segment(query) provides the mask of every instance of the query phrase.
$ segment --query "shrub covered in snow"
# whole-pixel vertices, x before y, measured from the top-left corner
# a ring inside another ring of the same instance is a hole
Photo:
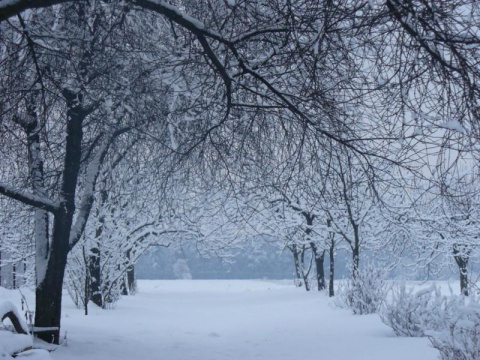
[[[386,275],[386,271],[370,264],[363,269],[357,272],[356,277],[348,280],[348,281],[340,285],[337,292],[341,304],[351,309],[353,313],[359,315],[375,313],[379,311],[385,299],[388,289],[385,281]]]
[[[480,305],[477,298],[465,298],[457,296],[448,301],[453,305],[449,309],[451,310],[445,320],[443,331],[427,332],[433,347],[439,350],[441,355],[441,360],[476,360],[480,359]],[[460,298],[463,304],[460,304]]]
[[[416,291],[413,288],[407,289],[404,283],[400,285],[392,288],[390,300],[385,303],[380,315],[382,321],[393,329],[397,336],[403,336],[420,337],[425,336],[425,330],[440,330],[444,328],[446,313],[448,305],[447,298],[441,294],[440,288],[433,284],[430,287]]]
[[[193,279],[192,278],[191,272],[186,259],[177,259],[177,260],[173,266],[173,270],[174,274],[177,279],[189,280]]]
[[[439,287],[433,285],[427,288],[416,291],[412,289],[407,290],[405,285],[401,285],[392,291],[392,295],[390,300],[386,302],[380,315],[383,322],[389,326],[400,336],[428,336],[434,348],[439,349],[442,360],[480,360],[480,305],[478,297],[473,295],[469,297],[449,295],[449,296],[442,295]]]

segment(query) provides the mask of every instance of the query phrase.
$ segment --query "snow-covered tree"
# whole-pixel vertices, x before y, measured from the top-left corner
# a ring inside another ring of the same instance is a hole
[[[2,23],[2,72],[9,75],[2,78],[2,90],[7,107],[2,120],[3,130],[13,135],[1,145],[20,148],[25,143],[24,156],[15,169],[19,170],[0,185],[0,193],[35,208],[36,278],[36,316],[35,325],[44,340],[58,342],[59,336],[62,285],[68,253],[80,239],[93,205],[96,183],[105,158],[109,152],[128,150],[136,132],[141,130],[157,134],[158,130],[148,129],[154,115],[157,119],[157,128],[162,126],[163,100],[162,83],[146,79],[156,69],[146,63],[140,54],[133,55],[127,51],[130,44],[114,41],[115,36],[124,35],[126,9],[113,4],[105,7],[96,2],[91,4],[70,4],[60,7],[44,9],[41,13],[31,12],[7,23]]]
[[[13,173],[1,178],[0,193],[34,208],[37,276],[37,326],[54,330],[54,342],[58,342],[61,287],[67,254],[80,239],[95,200],[95,190],[104,162],[111,152],[129,148],[133,139],[152,138],[186,158],[185,163],[200,163],[214,174],[237,184],[253,181],[243,176],[267,164],[287,145],[285,155],[277,166],[267,166],[283,183],[310,177],[311,167],[300,161],[304,148],[321,156],[332,171],[320,178],[331,180],[331,199],[320,206],[329,216],[316,215],[326,235],[332,231],[342,236],[352,251],[354,275],[358,267],[360,246],[379,232],[372,227],[379,205],[373,179],[383,178],[384,163],[401,167],[418,176],[433,155],[450,168],[452,163],[444,158],[453,150],[478,158],[479,30],[480,6],[474,0],[431,1],[389,0],[382,2],[369,0],[307,1],[191,1],[129,0],[121,2],[99,2],[52,0],[0,1],[0,74],[2,133],[8,135],[1,145],[3,154],[9,146],[15,152],[4,165]],[[239,213],[234,212],[224,186],[216,186],[222,191],[193,218],[199,225],[220,207],[224,209],[212,227],[198,226],[197,231],[220,236],[211,246],[223,248],[238,231]],[[311,240],[311,215],[316,214],[303,197],[286,192],[293,204],[308,215],[293,227],[282,226]],[[459,260],[467,253],[457,246]],[[50,341],[51,332],[41,336]],[[270,140],[276,145],[265,148]]]

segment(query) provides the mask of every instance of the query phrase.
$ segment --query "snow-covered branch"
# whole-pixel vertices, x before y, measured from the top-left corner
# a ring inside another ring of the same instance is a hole
[[[6,20],[6,19],[28,9],[41,8],[65,2],[65,0],[0,0],[0,22]]]
[[[61,206],[59,202],[53,201],[45,197],[38,196],[28,192],[15,189],[13,187],[5,185],[0,183],[0,193],[12,199],[22,202],[23,204],[54,213],[59,210],[60,210]]]
[[[94,201],[94,195],[96,182],[102,165],[103,160],[106,155],[112,140],[112,138],[106,138],[100,146],[95,155],[89,164],[87,170],[87,177],[82,199],[76,219],[75,223],[70,232],[69,245],[72,249],[79,240],[84,230]]]

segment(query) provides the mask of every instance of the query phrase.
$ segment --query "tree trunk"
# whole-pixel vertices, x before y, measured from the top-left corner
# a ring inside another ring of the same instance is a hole
[[[315,260],[317,279],[317,286],[319,291],[323,290],[326,288],[325,277],[324,264],[325,254],[325,250],[323,250],[319,253],[315,254]]]
[[[121,286],[121,295],[126,296],[130,295],[129,294],[129,289],[128,287],[126,274],[122,277]]]
[[[121,284],[121,289],[122,295],[127,296],[133,294],[132,290],[134,285],[134,280],[133,265],[131,265],[131,249],[128,249],[125,255],[126,259],[126,263],[125,275]],[[122,268],[118,270],[122,271]]]
[[[468,281],[468,275],[467,264],[465,263],[460,266],[460,290],[462,295],[469,296]]]
[[[352,250],[352,279],[356,279],[359,269],[359,259],[360,261],[359,253],[359,249],[358,247],[354,247]]]
[[[86,317],[88,314],[88,304],[90,300],[91,296],[91,286],[90,263],[90,255],[86,253],[85,246],[83,246],[82,249],[82,255],[83,261],[85,265],[84,282],[83,286],[84,286],[83,298],[82,301],[84,308],[84,313]],[[78,295],[81,296],[82,294]]]
[[[95,245],[90,249],[89,260],[90,291],[91,301],[98,306],[102,308],[105,306],[103,297],[102,286],[101,261],[101,254],[100,245],[102,238],[104,224],[105,220],[105,216],[101,215],[99,218],[99,225],[96,229],[95,234]],[[108,192],[103,188],[100,192],[100,207],[103,207],[106,203],[108,199]],[[105,183],[103,183],[103,187],[105,187]],[[97,213],[97,217],[101,214]]]
[[[16,265],[17,264],[13,263],[12,268],[12,289],[16,289],[17,287],[17,274]]]
[[[129,249],[126,254],[127,260],[129,265],[127,266],[126,275],[126,286],[127,294],[125,295],[131,295],[135,293],[135,271],[134,266],[132,262],[131,255],[131,249]]]
[[[323,290],[326,288],[325,277],[324,264],[325,254],[325,250],[322,250],[321,254],[320,256],[315,258],[316,267],[317,273],[317,278],[318,290]]]
[[[324,266],[325,250],[319,252],[317,247],[315,243],[311,240],[310,245],[310,246],[312,250],[315,261],[316,276],[317,282],[317,289],[320,291],[325,289],[325,277]],[[309,231],[307,234],[309,235]]]
[[[353,224],[354,236],[354,243],[352,247],[352,279],[356,279],[359,270],[360,252],[360,243],[359,230],[359,226],[355,224]]]
[[[100,250],[97,246],[90,248],[89,261],[89,272],[91,281],[90,282],[90,300],[98,306],[103,308],[104,306],[103,298],[101,288],[101,255]]]
[[[127,283],[130,295],[135,293],[136,292],[135,277],[135,269],[134,265],[130,265],[127,270]]]
[[[87,316],[88,314],[88,303],[90,300],[90,283],[91,281],[88,268],[86,268],[85,273],[84,292],[83,304],[84,306],[84,315]]]
[[[461,294],[465,296],[469,296],[468,281],[468,266],[470,250],[466,248],[466,246],[455,244],[453,247],[453,255],[459,269],[460,281],[460,288]]]
[[[334,286],[334,248],[335,244],[332,238],[329,249],[329,297],[333,297],[335,295]]]
[[[35,322],[34,332],[41,339],[49,343],[59,344],[60,338],[60,330],[61,310],[63,281],[69,250],[68,241],[71,225],[71,220],[64,214],[58,214],[55,218],[53,232],[53,238],[50,249],[50,253],[44,278],[36,289],[36,299]]]
[[[300,266],[299,252],[296,245],[294,243],[291,248],[290,246],[289,248],[293,254],[294,262],[294,268],[296,279],[295,285],[298,287],[302,286],[302,279],[301,275]]]
[[[60,197],[63,207],[54,214],[54,219],[52,239],[49,250],[49,254],[43,279],[37,283],[36,294],[35,327],[39,338],[50,343],[59,344],[60,338],[60,331],[61,309],[63,282],[67,259],[70,248],[70,238],[75,210],[75,197],[81,161],[83,131],[82,122],[86,115],[77,103],[77,95],[65,90],[64,94],[67,102],[67,132],[65,148],[64,169],[62,175]]]
[[[26,105],[27,117],[16,119],[21,125],[26,133],[28,154],[29,168],[32,189],[34,194],[41,197],[46,197],[47,193],[45,187],[43,154],[42,156],[40,135],[41,129],[41,125],[38,120],[36,104],[38,102],[37,95],[34,93],[26,99]],[[37,286],[43,278],[48,258],[49,246],[49,216],[48,212],[42,209],[35,209],[34,217],[35,255],[36,281]]]
[[[305,289],[306,291],[310,291],[310,285],[308,277],[310,272],[310,266],[308,271],[305,271],[305,253],[306,251],[305,246],[302,246],[302,249],[300,258],[301,272],[303,280],[305,285]],[[311,266],[311,261],[310,264]]]

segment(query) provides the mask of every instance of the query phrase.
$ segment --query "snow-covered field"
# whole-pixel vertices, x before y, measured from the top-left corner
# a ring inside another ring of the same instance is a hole
[[[272,360],[351,360],[438,360],[438,353],[430,346],[427,338],[399,338],[381,322],[378,315],[354,316],[347,310],[336,308],[332,301],[323,293],[314,292],[308,293],[292,286],[292,282],[251,280],[191,280],[164,281],[156,280],[139,280],[139,294],[121,299],[114,310],[102,310],[90,304],[88,317],[83,315],[83,310],[76,309],[70,299],[65,294],[62,324],[62,334],[66,332],[67,345],[58,347],[51,355],[52,359],[65,360],[150,360],[249,360],[253,359]],[[20,306],[20,292],[0,289],[0,300],[11,300]],[[25,295],[31,300],[32,294],[24,290]]]

